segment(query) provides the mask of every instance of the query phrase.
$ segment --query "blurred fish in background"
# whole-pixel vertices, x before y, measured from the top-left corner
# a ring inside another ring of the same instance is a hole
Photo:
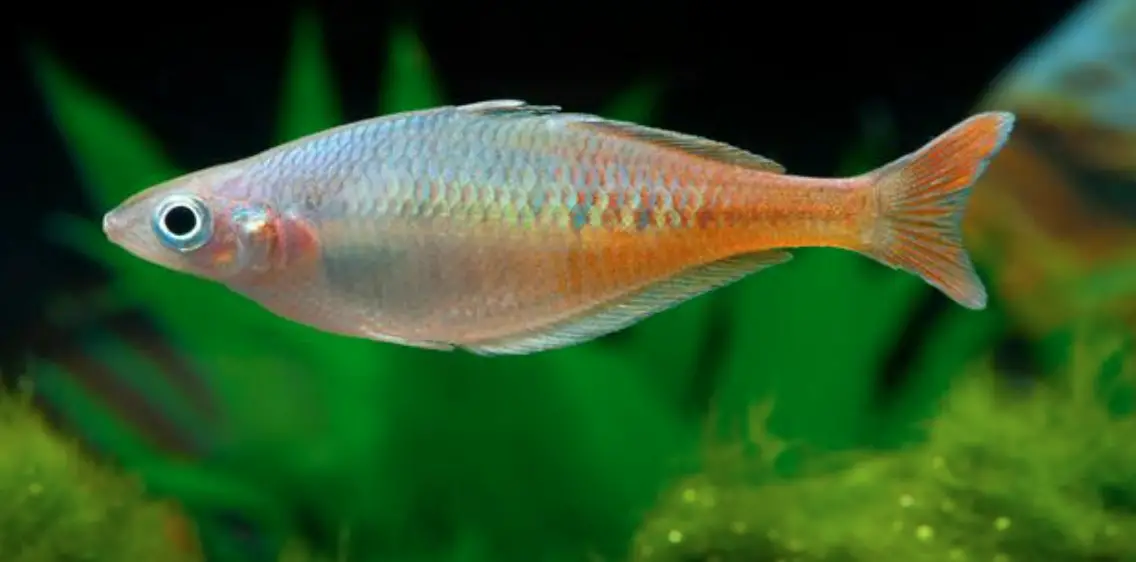
[[[1136,272],[1129,264],[1136,253],[1136,3],[1131,0],[1092,0],[1083,3],[1044,38],[1021,55],[994,83],[979,108],[1012,111],[1019,117],[1015,134],[976,187],[964,227],[966,240],[976,261],[988,266],[994,273],[991,290],[1030,338],[1041,337],[1077,318],[1106,317],[1136,325]]]
[[[140,444],[168,455],[191,457],[206,454],[209,435],[222,429],[214,398],[203,374],[193,362],[158,332],[152,320],[141,310],[114,306],[104,296],[84,294],[96,291],[90,289],[57,297],[40,325],[33,329],[30,343],[33,354],[40,358],[34,385],[36,402],[56,424],[83,436],[90,446],[104,439],[104,429],[88,420],[77,420],[77,411],[87,408],[104,410],[118,418],[117,422],[136,431]]]
[[[201,459],[209,454],[211,437],[224,431],[221,414],[202,370],[164,337],[144,311],[116,303],[104,289],[96,286],[69,291],[51,300],[39,323],[31,327],[27,340],[36,376],[29,382],[35,405],[56,428],[78,438],[78,444],[93,456],[112,463],[137,462],[140,455],[186,460]],[[194,526],[180,510],[171,506],[166,531],[171,541],[187,552],[199,552]]]
[[[30,389],[34,404],[54,427],[71,436],[94,458],[139,473],[157,497],[169,500],[166,530],[169,540],[183,550],[210,559],[228,559],[226,552],[239,551],[244,557],[258,552],[268,558],[274,552],[237,509],[217,499],[226,495],[226,477],[218,473],[228,467],[226,447],[248,445],[232,422],[233,399],[223,397],[214,370],[205,367],[167,336],[156,321],[139,306],[126,304],[103,284],[77,287],[51,299],[39,322],[29,330],[27,340],[31,378],[14,382]]]

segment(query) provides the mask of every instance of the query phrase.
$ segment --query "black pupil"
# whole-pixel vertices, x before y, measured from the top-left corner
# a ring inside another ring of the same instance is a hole
[[[198,219],[193,210],[185,206],[178,205],[168,210],[163,217],[163,224],[166,230],[175,236],[185,236],[192,232],[197,226]]]

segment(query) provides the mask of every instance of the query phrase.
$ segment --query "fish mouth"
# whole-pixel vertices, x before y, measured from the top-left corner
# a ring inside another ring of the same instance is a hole
[[[118,220],[115,217],[113,212],[106,212],[102,219],[102,230],[104,234],[108,239],[113,240],[115,237],[115,233],[119,228]]]
[[[156,257],[149,242],[145,240],[140,232],[141,219],[133,209],[124,209],[120,207],[104,214],[102,221],[102,231],[109,242],[140,258],[152,260]]]
[[[130,227],[129,221],[119,212],[112,210],[103,215],[102,222],[102,230],[107,239],[115,244],[122,245],[125,237]]]

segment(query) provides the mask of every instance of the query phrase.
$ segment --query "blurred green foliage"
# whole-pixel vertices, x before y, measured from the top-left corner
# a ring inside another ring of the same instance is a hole
[[[727,440],[708,440],[702,466],[667,490],[645,519],[632,541],[631,562],[705,561],[732,562],[814,561],[955,562],[962,560],[1054,560],[1084,562],[1136,560],[1136,455],[1127,443],[1134,428],[1132,339],[1099,329],[1078,329],[1059,377],[1027,387],[1012,384],[985,364],[979,364],[947,395],[943,411],[932,420],[927,442],[887,453],[811,454],[795,477],[785,478],[771,465],[786,444],[766,433],[763,409],[752,409],[747,432]],[[9,500],[0,511],[0,554],[14,562],[82,559],[94,562],[146,559],[197,562],[199,558],[170,532],[179,512],[146,499],[134,482],[93,465],[42,422],[23,397],[0,396],[0,444],[9,454],[0,459],[0,489]],[[350,534],[341,534],[332,552],[314,556],[295,541],[281,552],[278,562],[366,562],[383,558],[350,547]],[[458,537],[438,560],[488,560],[496,550],[475,533]],[[738,444],[753,443],[758,455]]]
[[[58,562],[62,561],[121,562],[128,560],[148,560],[168,562],[191,562],[194,558],[180,549],[165,531],[173,511],[146,498],[137,483],[110,473],[82,458],[70,443],[53,434],[28,405],[26,397],[0,395],[0,495],[4,499],[0,512],[0,554],[6,562]]]
[[[460,353],[440,353],[332,336],[282,320],[224,288],[143,262],[110,245],[90,218],[56,217],[49,234],[106,265],[115,274],[112,292],[123,306],[142,306],[206,376],[225,411],[226,426],[203,457],[179,464],[132,446],[131,431],[109,411],[84,410],[85,425],[106,429],[101,447],[141,474],[153,491],[178,498],[201,522],[206,540],[235,556],[242,550],[222,525],[210,532],[211,513],[240,512],[274,545],[303,525],[316,543],[330,548],[348,527],[352,552],[378,552],[390,559],[578,559],[593,552],[618,557],[643,516],[684,460],[695,458],[708,404],[691,402],[694,387],[714,387],[714,411],[725,428],[745,418],[754,401],[772,399],[770,426],[779,435],[830,450],[901,441],[909,421],[928,415],[953,375],[985,347],[1001,326],[994,315],[955,308],[925,337],[930,344],[915,354],[915,377],[891,410],[872,407],[876,379],[918,304],[930,291],[919,280],[844,251],[799,251],[796,260],[650,319],[621,334],[585,345],[526,357],[486,358]],[[89,87],[41,47],[32,56],[44,94],[94,207],[104,212],[137,191],[183,172],[148,132],[121,109]],[[340,123],[343,119],[315,17],[298,16],[279,111],[278,143]],[[377,112],[386,113],[442,104],[443,96],[424,49],[409,26],[393,28]],[[665,83],[651,78],[619,95],[601,115],[642,122],[650,121],[665,92]],[[856,173],[884,163],[909,147],[890,146],[886,129],[871,136],[837,173]],[[57,365],[45,360],[38,369],[58,372],[44,392],[70,404],[83,403]],[[161,396],[143,380],[136,382],[147,396]],[[301,509],[317,514],[317,521],[298,520]]]

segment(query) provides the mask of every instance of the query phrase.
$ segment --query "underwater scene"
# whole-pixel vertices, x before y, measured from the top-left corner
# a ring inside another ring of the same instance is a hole
[[[765,6],[618,4],[371,3],[330,1],[271,5],[120,7],[66,30],[47,6],[29,6],[12,62],[11,168],[0,337],[0,562],[1136,562],[1136,0],[1071,0],[994,6],[973,0],[926,8]]]

